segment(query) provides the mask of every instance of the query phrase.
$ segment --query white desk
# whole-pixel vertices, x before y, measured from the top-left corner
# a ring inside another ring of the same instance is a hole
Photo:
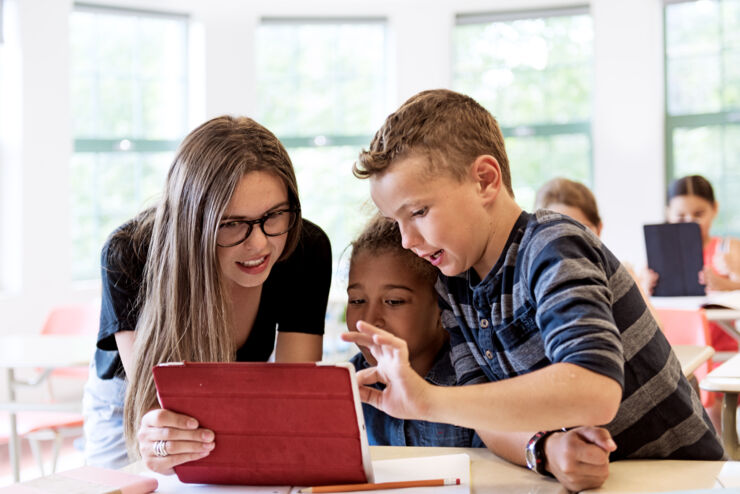
[[[740,333],[737,328],[735,322],[740,319],[740,310],[725,308],[706,308],[705,313],[708,321],[717,323],[724,331],[735,339],[740,343]]]
[[[700,387],[705,390],[724,393],[722,407],[722,437],[726,452],[732,459],[740,459],[740,448],[738,444],[738,440],[736,418],[738,398],[740,391],[740,355],[736,355],[728,360],[708,374],[700,383]]]
[[[689,345],[674,345],[672,348],[680,363],[684,374],[688,378],[690,378],[696,369],[706,362],[713,356],[715,352],[713,348],[709,346]]]
[[[590,492],[657,492],[714,489],[740,486],[740,462],[657,460],[625,460],[610,464],[610,476],[601,488]],[[374,460],[466,453],[471,459],[471,494],[564,494],[568,493],[556,480],[540,476],[523,467],[511,464],[483,448],[454,448],[373,446],[369,449]],[[208,492],[251,493],[259,492],[253,488],[234,486],[209,486]],[[146,470],[141,461],[124,468],[129,473],[140,473]],[[202,492],[198,485],[183,484],[183,492]]]
[[[77,366],[87,366],[95,348],[95,335],[76,335],[64,336],[40,335],[18,335],[0,336],[0,367],[5,368],[7,379],[7,393],[5,402],[0,404],[0,408],[9,411],[10,431],[9,453],[14,481],[18,482],[20,474],[19,469],[19,456],[16,413],[23,410],[67,411],[81,410],[81,403],[67,403],[49,404],[31,403],[27,404],[16,402],[16,386],[20,383],[16,379],[15,370],[23,368],[41,368],[48,369]]]

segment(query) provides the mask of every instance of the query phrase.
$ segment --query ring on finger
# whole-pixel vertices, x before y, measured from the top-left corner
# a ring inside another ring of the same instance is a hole
[[[160,457],[164,457],[168,456],[168,453],[166,449],[166,441],[162,440],[158,440],[153,443],[153,451],[156,456]]]

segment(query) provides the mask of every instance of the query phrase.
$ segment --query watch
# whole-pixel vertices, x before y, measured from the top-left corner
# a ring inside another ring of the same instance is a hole
[[[559,432],[561,430],[553,430],[549,431],[542,431],[538,432],[529,440],[525,449],[525,455],[527,466],[529,469],[541,475],[555,478],[545,467],[546,463],[546,457],[544,449],[545,441],[549,436],[555,432]]]

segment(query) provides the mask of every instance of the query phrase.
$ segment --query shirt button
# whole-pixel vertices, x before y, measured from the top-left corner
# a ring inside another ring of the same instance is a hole
[[[491,360],[493,358],[493,354],[490,350],[486,350],[485,354],[487,359]]]
[[[481,319],[480,322],[480,326],[485,329],[486,328],[489,326],[489,321],[486,319]]]

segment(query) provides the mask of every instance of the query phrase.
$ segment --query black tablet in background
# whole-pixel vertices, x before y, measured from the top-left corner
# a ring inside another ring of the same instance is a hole
[[[644,225],[644,233],[646,246],[648,267],[659,274],[659,278],[653,292],[653,296],[698,296],[705,295],[705,286],[699,283],[698,274],[703,268],[703,256],[701,232],[698,223],[684,223]]]

